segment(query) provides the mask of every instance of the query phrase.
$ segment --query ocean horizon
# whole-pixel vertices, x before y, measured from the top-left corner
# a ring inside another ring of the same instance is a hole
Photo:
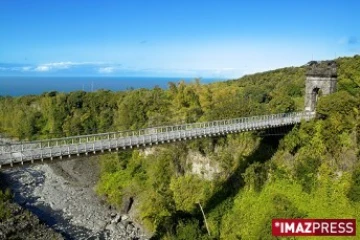
[[[13,96],[34,95],[38,95],[48,91],[68,92],[81,90],[90,92],[102,89],[114,91],[119,91],[123,90],[144,88],[151,89],[157,86],[166,89],[169,82],[178,82],[183,80],[188,83],[193,81],[197,78],[165,77],[32,77],[26,77],[22,76],[18,77],[11,76],[7,77],[0,77],[0,96]],[[201,83],[209,83],[219,81],[223,81],[226,79],[214,78],[200,78]]]

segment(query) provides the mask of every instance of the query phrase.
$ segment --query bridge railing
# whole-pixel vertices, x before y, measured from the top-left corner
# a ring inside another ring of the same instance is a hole
[[[34,149],[40,149],[68,145],[75,145],[84,144],[106,140],[128,138],[133,139],[131,138],[137,139],[138,136],[151,136],[149,135],[160,137],[166,133],[181,132],[186,134],[189,132],[196,130],[198,131],[202,129],[206,133],[210,133],[210,129],[218,128],[222,130],[230,130],[234,129],[235,125],[240,125],[245,128],[255,128],[267,124],[273,126],[291,124],[299,122],[302,120],[309,120],[315,116],[315,112],[295,112],[291,113],[284,113],[236,118],[232,119],[209,121],[211,122],[202,122],[169,126],[164,126],[148,128],[136,130],[112,132],[77,136],[31,141],[18,143],[14,143],[8,146],[1,146],[0,151],[1,154]]]

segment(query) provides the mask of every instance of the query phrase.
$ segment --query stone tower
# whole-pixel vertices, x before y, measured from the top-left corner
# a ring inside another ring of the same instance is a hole
[[[326,95],[332,93],[336,91],[337,75],[337,66],[335,61],[324,61],[320,62],[312,61],[307,64],[308,70],[307,68],[306,78],[305,107],[305,111],[313,112],[316,108],[316,104],[320,93],[322,93],[322,95]]]

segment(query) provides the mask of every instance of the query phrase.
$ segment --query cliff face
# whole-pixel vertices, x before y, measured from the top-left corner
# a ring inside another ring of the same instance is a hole
[[[218,175],[222,172],[222,170],[219,163],[207,156],[202,155],[200,152],[192,151],[190,151],[186,159],[186,164],[190,166],[189,173],[191,174],[195,174],[207,180],[212,180]]]

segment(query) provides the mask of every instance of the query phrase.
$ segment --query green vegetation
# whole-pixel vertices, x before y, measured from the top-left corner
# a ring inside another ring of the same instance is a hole
[[[132,198],[136,204],[135,217],[154,233],[153,239],[271,239],[271,219],[277,217],[340,218],[360,218],[360,124],[360,57],[356,56],[352,58],[338,58],[338,92],[329,96],[320,97],[317,109],[317,119],[300,124],[289,131],[287,135],[262,137],[255,133],[246,133],[165,145],[146,151],[136,150],[103,155],[100,162],[102,171],[97,187],[98,194],[106,197],[108,202],[122,209],[127,199]],[[168,91],[156,87],[151,90],[142,89],[123,92],[98,91],[93,93],[75,92],[68,94],[53,92],[45,93],[41,96],[26,96],[18,98],[4,97],[0,98],[0,130],[20,139],[30,139],[125,129],[134,129],[165,124],[181,123],[283,112],[302,111],[304,102],[305,67],[292,67],[246,76],[240,79],[204,85],[197,80],[190,84],[170,82]],[[203,174],[194,174],[194,152],[210,162],[217,171],[208,178],[205,169]],[[209,237],[198,202],[203,206],[210,231]]]
[[[7,203],[11,200],[12,196],[10,191],[11,190],[7,189],[3,192],[4,191],[0,190],[0,222],[10,217],[11,214],[9,208],[8,210],[8,205]]]

